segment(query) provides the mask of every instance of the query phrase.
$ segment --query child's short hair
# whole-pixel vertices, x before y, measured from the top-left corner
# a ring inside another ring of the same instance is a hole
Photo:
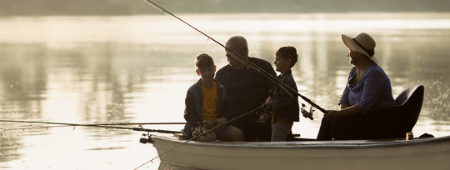
[[[201,54],[195,57],[195,64],[198,69],[202,69],[207,68],[213,66],[214,66],[214,62],[212,57],[207,54],[203,53],[204,54]]]
[[[285,59],[291,59],[291,67],[293,67],[296,63],[298,59],[298,56],[296,48],[291,46],[286,46],[278,49],[275,55],[278,56],[279,56]]]

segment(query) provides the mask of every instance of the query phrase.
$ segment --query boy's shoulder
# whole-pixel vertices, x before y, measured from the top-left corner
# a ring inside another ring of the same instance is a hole
[[[291,87],[296,87],[296,83],[294,79],[294,76],[292,74],[292,70],[287,71],[283,76],[282,75],[281,81]]]
[[[200,89],[200,83],[201,79],[198,80],[198,81],[193,84],[189,87],[188,91],[192,91],[191,92],[194,90]]]
[[[287,80],[294,81],[294,76],[293,78],[292,70],[288,70],[285,74],[284,72],[283,78],[284,76]]]
[[[192,91],[197,90],[201,90],[201,79],[197,81],[197,82],[190,86],[188,90],[192,92]],[[215,81],[217,86],[217,90],[225,90],[224,86],[222,85],[218,82],[217,81],[215,78],[214,81]]]

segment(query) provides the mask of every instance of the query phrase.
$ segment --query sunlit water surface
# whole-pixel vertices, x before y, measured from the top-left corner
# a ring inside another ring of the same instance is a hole
[[[183,122],[184,100],[187,88],[198,80],[193,63],[195,55],[206,53],[212,55],[219,69],[227,64],[223,48],[170,16],[159,15],[153,16],[101,17],[22,17],[0,18],[0,119],[80,123],[163,122]],[[415,135],[429,133],[438,136],[450,135],[449,97],[450,67],[450,14],[405,13],[357,14],[282,14],[179,15],[184,19],[223,44],[230,36],[238,34],[246,37],[249,42],[250,55],[273,62],[273,54],[279,47],[288,45],[296,47],[299,52],[299,61],[293,69],[293,74],[300,92],[325,109],[338,109],[337,103],[344,87],[350,65],[346,56],[347,50],[339,37],[343,33],[352,36],[362,31],[370,33],[377,40],[376,54],[392,82],[394,97],[407,87],[420,84],[425,85],[425,97],[421,115],[413,131]],[[143,145],[138,142],[141,133],[133,131],[86,127],[60,127],[40,128],[40,124],[0,123],[1,134],[0,149],[0,169],[134,169],[158,155],[151,144]],[[301,118],[293,127],[293,132],[309,138],[316,137],[323,113],[317,112],[313,121]],[[160,166],[157,160],[145,165],[140,169],[169,169],[174,167]],[[144,126],[155,129],[180,130],[183,126],[175,125]]]

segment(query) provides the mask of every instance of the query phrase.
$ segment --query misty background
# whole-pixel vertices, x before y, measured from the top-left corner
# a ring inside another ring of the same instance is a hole
[[[178,20],[163,14],[142,0],[0,0],[0,119],[76,123],[185,122],[183,115],[186,90],[199,79],[193,63],[194,56],[205,52],[213,57],[218,69],[228,64],[224,49]],[[415,136],[427,133],[440,137],[450,135],[450,66],[450,0],[193,0],[151,0],[221,42],[225,42],[231,35],[242,35],[247,38],[251,56],[261,58],[272,63],[274,53],[279,47],[288,45],[298,48],[299,59],[293,71],[299,92],[326,109],[337,109],[350,66],[346,55],[348,51],[340,38],[340,34],[355,35],[361,31],[368,32],[377,41],[376,54],[391,80],[394,98],[406,87],[422,84],[425,88],[425,97],[420,117],[414,129]],[[138,142],[141,133],[126,130],[85,127],[66,127],[42,128],[36,125],[0,122],[0,169],[12,170],[23,169],[107,169],[112,170],[133,169],[159,154],[152,145],[143,145]],[[292,132],[307,138],[316,138],[323,115],[317,110],[312,121],[303,119],[292,127]],[[145,128],[180,131],[182,125],[152,125]],[[155,169],[161,164],[158,160],[144,168]]]
[[[352,12],[450,12],[450,4],[448,0],[263,0],[165,0],[154,0],[152,1],[174,13],[314,13],[327,12],[331,13]],[[27,0],[0,0],[0,16],[32,16],[36,15],[40,16],[55,15],[127,15],[156,14],[160,12],[147,5],[141,0],[77,0],[73,1],[69,0],[39,0],[35,1]]]

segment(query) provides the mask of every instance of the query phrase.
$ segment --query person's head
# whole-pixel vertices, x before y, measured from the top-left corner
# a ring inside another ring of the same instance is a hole
[[[247,41],[244,37],[240,36],[234,36],[230,38],[229,38],[227,42],[226,43],[226,55],[229,65],[237,69],[243,68],[246,65],[235,58],[239,57],[237,56],[235,56],[231,51],[235,52],[236,53],[245,59],[248,60],[248,53],[249,53]]]
[[[291,69],[296,63],[298,59],[298,56],[297,51],[295,47],[287,46],[283,47],[282,47],[277,50],[274,57],[274,64],[276,68],[276,71],[278,71],[282,73]]]
[[[208,82],[213,80],[215,75],[216,67],[212,58],[212,57],[207,54],[201,54],[195,57],[195,59],[196,71],[199,76],[201,76],[202,81],[208,81]]]
[[[353,38],[344,34],[342,34],[342,39],[344,43],[348,48],[348,52],[347,57],[348,55],[351,64],[355,65],[355,63],[368,62],[377,63],[378,59],[374,56],[375,52],[374,49],[376,45],[375,40],[368,34],[363,32],[358,34]]]
[[[347,55],[347,56],[349,59],[349,63],[357,66],[366,63],[375,63],[374,61],[369,58],[364,54],[360,52],[353,51],[349,49]]]

